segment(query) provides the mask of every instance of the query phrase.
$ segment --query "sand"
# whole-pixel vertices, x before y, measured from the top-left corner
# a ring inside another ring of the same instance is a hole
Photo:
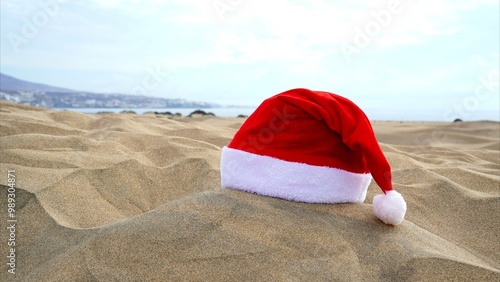
[[[1,192],[0,200],[1,240],[0,281],[500,281],[500,122],[433,123],[411,122],[373,122],[374,130],[393,169],[395,189],[402,193],[408,204],[406,219],[400,226],[387,226],[374,217],[371,203],[373,196],[381,192],[373,181],[364,204],[332,205],[298,203],[220,188],[219,164],[221,148],[228,143],[244,119],[208,117],[170,119],[166,116],[121,114],[89,115],[68,111],[56,111],[0,102]],[[13,234],[7,229],[8,183],[7,170],[15,170],[15,274],[8,273],[9,237]]]

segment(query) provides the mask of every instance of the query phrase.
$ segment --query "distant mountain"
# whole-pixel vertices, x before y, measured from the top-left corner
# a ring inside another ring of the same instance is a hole
[[[154,108],[204,108],[221,107],[217,104],[199,101],[190,101],[183,99],[175,99],[137,95],[122,94],[96,93],[71,90],[38,83],[34,83],[22,80],[6,75],[0,73],[0,99],[17,103],[43,107],[56,108]]]
[[[51,92],[66,92],[64,93],[72,92],[76,92],[73,90],[61,88],[39,83],[35,83],[19,79],[0,73],[0,91],[16,92],[20,91]]]

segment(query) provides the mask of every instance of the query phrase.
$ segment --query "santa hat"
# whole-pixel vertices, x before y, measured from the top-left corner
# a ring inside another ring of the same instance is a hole
[[[360,203],[364,201],[372,176],[384,193],[373,197],[374,214],[385,223],[395,225],[401,223],[406,211],[406,203],[401,195],[392,189],[392,180],[391,169],[377,141],[370,123],[363,111],[351,101],[338,95],[321,91],[313,91],[306,89],[292,89],[267,99],[249,116],[229,144],[222,149],[221,164],[221,179],[223,187],[294,201],[310,203]]]

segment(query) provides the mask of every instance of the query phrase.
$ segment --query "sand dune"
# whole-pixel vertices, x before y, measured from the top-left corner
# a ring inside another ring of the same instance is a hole
[[[6,232],[2,227],[1,281],[496,281],[500,280],[500,238],[499,234],[500,196],[500,122],[467,122],[461,123],[373,122],[374,130],[393,169],[395,189],[403,194],[408,204],[406,220],[400,225],[393,227],[381,223],[372,212],[371,199],[381,192],[373,181],[364,204],[325,205],[296,203],[220,188],[219,164],[221,147],[227,144],[244,119],[210,117],[169,119],[163,116],[148,115],[140,116],[126,114],[88,115],[68,111],[60,112],[0,102],[1,190],[1,211],[7,208],[7,169],[16,170],[16,275],[8,274]],[[7,220],[7,212],[1,212],[2,226]]]

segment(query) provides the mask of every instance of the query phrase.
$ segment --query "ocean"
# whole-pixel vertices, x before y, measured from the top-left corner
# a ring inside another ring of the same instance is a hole
[[[236,117],[239,115],[249,115],[256,109],[251,107],[228,107],[224,108],[58,108],[55,110],[66,110],[79,112],[89,114],[95,114],[101,112],[110,112],[119,113],[123,111],[132,111],[139,115],[149,112],[170,112],[173,114],[179,113],[183,116],[187,116],[191,113],[197,110],[202,110],[208,113],[212,113],[219,117]]]
[[[444,122],[451,122],[458,118],[464,121],[477,121],[481,120],[500,121],[500,111],[492,110],[487,111],[481,110],[467,112],[463,112],[455,114],[450,111],[445,111],[425,109],[421,109],[409,111],[406,109],[364,109],[365,112],[369,119],[375,121],[421,121]],[[67,110],[90,114],[94,114],[100,112],[110,112],[119,113],[123,111],[133,111],[137,114],[141,115],[147,112],[163,112],[180,113],[183,117],[200,108],[138,108],[134,109],[126,108],[59,108],[55,110]],[[210,108],[200,109],[206,112],[210,112],[219,117],[236,117],[239,115],[249,115],[256,109],[253,107],[226,107],[224,108]]]

